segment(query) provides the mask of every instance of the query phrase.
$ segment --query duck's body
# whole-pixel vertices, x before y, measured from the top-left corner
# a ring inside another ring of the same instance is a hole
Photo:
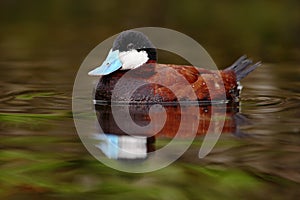
[[[179,100],[195,100],[193,94],[189,94],[185,82],[182,82],[182,77],[178,78],[177,76],[182,76],[190,83],[189,87],[192,87],[197,97],[197,100],[201,100],[222,99],[225,90],[227,100],[233,100],[237,97],[238,93],[237,85],[238,85],[235,73],[232,70],[228,71],[211,71],[206,69],[193,67],[194,66],[179,65],[163,64],[151,63],[136,69],[133,69],[131,73],[126,76],[127,82],[125,81],[122,87],[127,88],[133,87],[134,82],[133,79],[140,81],[145,82],[145,85],[139,88],[133,94],[129,99],[124,99],[124,96],[115,96],[115,100],[124,101],[160,102],[167,102]],[[111,74],[101,77],[97,86],[95,93],[95,98],[98,100],[105,100],[107,101],[111,100],[111,95],[115,85],[119,80],[127,71],[116,71]],[[176,88],[176,96],[169,88]],[[210,89],[207,85],[207,82],[211,82]],[[161,84],[152,84],[158,82],[159,79]],[[168,68],[171,68],[175,70],[169,70]],[[224,84],[224,88],[220,87]]]
[[[238,86],[238,82],[257,67],[259,63],[252,65],[252,61],[248,59],[244,56],[237,60],[232,66],[220,71],[194,67],[194,66],[166,64],[160,64],[156,63],[156,50],[144,35],[141,36],[139,32],[125,32],[116,39],[113,48],[102,66],[90,72],[90,75],[102,75],[95,90],[95,100],[101,100],[110,101],[116,85],[121,78],[126,74],[126,79],[118,89],[120,92],[114,92],[114,100],[121,101],[150,102],[167,102],[181,100],[217,100],[226,98],[228,100],[236,100],[239,93]],[[139,47],[135,47],[133,50],[123,49],[134,44],[136,38],[143,41],[138,41],[136,46],[141,45],[145,40],[148,44]],[[122,89],[130,90],[131,87],[134,91],[133,94],[128,97],[122,93]],[[143,86],[136,89],[137,82]],[[176,95],[169,89],[176,90]],[[191,87],[193,89],[188,91],[187,87]],[[188,86],[185,82],[188,81]],[[125,63],[127,59],[129,62]],[[161,84],[154,84],[159,82]],[[124,54],[121,50],[125,51]],[[139,63],[137,66],[135,63]],[[130,73],[126,73],[130,70]]]

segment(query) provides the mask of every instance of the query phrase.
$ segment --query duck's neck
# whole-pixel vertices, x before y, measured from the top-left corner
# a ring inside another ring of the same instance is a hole
[[[149,60],[145,63],[148,64],[153,63],[157,63],[157,61],[155,60]]]

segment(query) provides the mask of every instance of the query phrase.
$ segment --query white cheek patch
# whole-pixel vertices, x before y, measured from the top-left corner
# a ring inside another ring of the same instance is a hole
[[[148,57],[147,52],[143,51],[138,51],[134,49],[135,50],[132,50],[124,52],[120,52],[119,54],[119,58],[122,63],[122,68],[120,68],[124,70],[129,69],[134,69],[142,65],[147,62],[149,58]]]

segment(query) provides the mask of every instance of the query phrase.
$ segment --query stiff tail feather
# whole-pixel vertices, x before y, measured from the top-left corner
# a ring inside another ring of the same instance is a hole
[[[230,66],[223,71],[231,71],[231,70],[235,72],[237,81],[239,81],[245,77],[251,72],[261,65],[261,62],[258,62],[254,64],[252,64],[252,60],[248,59],[247,56],[243,55],[235,62]]]

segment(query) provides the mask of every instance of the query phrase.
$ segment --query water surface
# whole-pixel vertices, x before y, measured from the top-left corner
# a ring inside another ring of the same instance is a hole
[[[0,180],[0,194],[3,198],[20,199],[31,199],[35,198],[52,199],[68,199],[105,198],[122,199],[127,198],[156,199],[241,198],[251,199],[256,198],[264,199],[266,194],[270,194],[276,198],[294,199],[300,195],[299,189],[300,179],[300,125],[299,66],[295,64],[265,64],[248,77],[242,81],[243,89],[238,113],[246,118],[247,123],[237,123],[240,134],[236,134],[236,128],[225,130],[226,134],[222,134],[217,144],[211,153],[203,159],[196,157],[204,136],[200,134],[186,153],[177,161],[168,167],[155,172],[143,174],[129,174],[111,169],[102,164],[90,155],[83,146],[76,133],[71,113],[71,89],[73,84],[71,75],[75,73],[64,60],[55,62],[51,61],[6,61],[0,63],[1,69],[6,73],[1,73],[0,120],[1,143],[0,159],[1,167]],[[168,137],[162,137],[155,140],[156,147],[164,146],[168,141]],[[61,68],[62,64],[68,67]]]

